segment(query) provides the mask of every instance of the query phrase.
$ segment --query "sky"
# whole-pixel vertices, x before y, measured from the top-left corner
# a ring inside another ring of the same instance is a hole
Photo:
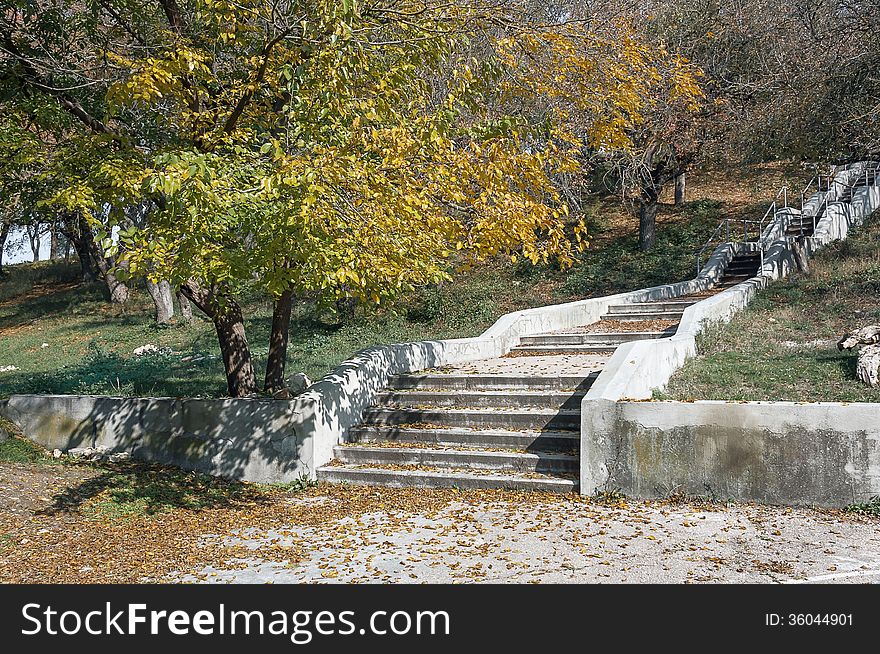
[[[28,239],[23,230],[12,230],[9,234],[3,259],[3,265],[33,261],[33,256]],[[45,260],[49,258],[50,244],[50,239],[47,233],[42,239],[40,249],[40,259]]]

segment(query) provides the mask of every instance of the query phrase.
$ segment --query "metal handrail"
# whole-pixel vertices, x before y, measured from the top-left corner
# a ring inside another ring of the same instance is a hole
[[[722,219],[702,247],[696,251],[696,275],[700,274],[702,254],[716,241],[723,227],[725,231],[725,242],[730,242],[731,222],[743,224],[743,237],[741,243],[756,243],[761,256],[761,267],[763,267],[765,250],[768,245],[766,241],[775,235],[776,228],[765,235],[767,220],[776,227],[780,227],[783,235],[786,231],[789,213],[782,209],[788,209],[788,185],[780,189],[760,220],[748,219]],[[813,230],[815,232],[818,216],[822,214],[823,208],[826,212],[830,201],[830,192],[837,173],[841,171],[841,167],[831,167],[827,174],[817,173],[807,184],[800,193],[801,197],[800,211],[802,216],[809,192],[815,182],[817,192],[823,192],[823,179],[825,183],[825,195],[812,216]],[[757,235],[754,241],[749,241],[749,225],[757,225]],[[870,186],[870,171],[879,169],[877,167],[865,169],[865,185]],[[880,177],[875,174],[874,184],[880,183]],[[842,170],[847,172],[852,164],[847,164]],[[803,236],[803,219],[800,223],[801,236]],[[845,186],[852,188],[856,186],[854,182]],[[782,206],[777,202],[782,196]]]

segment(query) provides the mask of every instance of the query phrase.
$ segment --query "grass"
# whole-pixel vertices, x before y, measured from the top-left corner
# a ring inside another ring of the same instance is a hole
[[[585,208],[592,243],[570,270],[497,260],[456,277],[454,282],[414,292],[395,304],[371,311],[359,310],[355,317],[342,324],[303,301],[294,310],[288,359],[288,373],[305,372],[312,380],[322,377],[359,349],[375,344],[478,335],[506,312],[677,281],[692,276],[693,251],[702,244],[722,216],[760,214],[778,186],[793,177],[804,177],[803,171],[790,164],[770,164],[748,168],[726,168],[692,175],[688,185],[692,201],[679,208],[663,203],[658,214],[658,248],[646,254],[637,250],[637,220],[612,197],[597,198]],[[0,368],[13,365],[18,369],[0,373],[0,398],[15,393],[46,393],[132,396],[219,397],[226,393],[225,377],[212,325],[204,320],[161,328],[154,324],[152,304],[144,288],[134,288],[128,304],[114,307],[105,300],[103,286],[80,284],[75,266],[41,263],[7,267],[0,281]],[[251,298],[245,302],[246,326],[258,374],[264,370],[272,309],[265,299]],[[150,343],[164,351],[135,358],[132,350]]]
[[[867,502],[852,504],[845,508],[846,512],[864,516],[876,517],[880,518],[880,496],[873,496]]]
[[[76,511],[87,517],[99,520],[117,520],[140,516],[151,516],[179,509],[189,511],[238,506],[264,501],[269,496],[257,485],[225,480],[202,473],[186,472],[173,467],[135,463],[117,465],[97,465],[100,473],[54,497],[53,510]]]
[[[53,463],[55,460],[47,456],[45,451],[33,443],[25,439],[10,434],[10,437],[0,443],[0,462],[13,463]],[[6,423],[1,418],[0,423]],[[0,426],[5,428],[5,424],[0,424]]]
[[[773,284],[758,295],[748,308],[723,327],[710,328],[698,340],[699,356],[689,361],[672,378],[662,397],[681,400],[702,399],[872,402],[880,402],[880,389],[867,387],[855,378],[856,352],[837,351],[836,342],[845,331],[880,322],[880,214],[875,214],[848,239],[820,251],[812,261],[810,275],[797,274]]]

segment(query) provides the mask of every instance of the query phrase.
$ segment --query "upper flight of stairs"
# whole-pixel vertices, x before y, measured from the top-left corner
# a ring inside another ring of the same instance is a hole
[[[876,184],[880,165],[880,162],[870,162],[866,171],[864,171],[854,180],[852,184],[847,185],[836,201],[846,203],[851,202],[853,196],[858,189],[865,186]]]
[[[810,237],[814,235],[814,227],[824,216],[827,204],[821,203],[815,218],[811,215],[804,215],[792,216],[786,228],[785,235],[789,237]],[[856,191],[860,188],[877,183],[878,175],[880,175],[880,162],[869,162],[866,170],[856,177],[851,184],[846,186],[838,197],[831,203],[850,203]]]

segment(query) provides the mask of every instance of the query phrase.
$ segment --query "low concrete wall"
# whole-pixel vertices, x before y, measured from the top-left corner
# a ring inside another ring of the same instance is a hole
[[[778,504],[838,507],[880,495],[880,404],[722,402],[718,401],[680,402],[608,402],[594,417],[595,437],[584,442],[583,459],[589,464],[580,478],[586,492],[616,489],[637,497],[660,497],[678,493]]]
[[[67,450],[76,447],[106,447],[112,452],[127,452],[141,460],[173,465],[225,477],[272,482],[291,480],[309,472],[305,465],[310,455],[307,435],[300,429],[305,417],[296,401],[237,399],[120,398],[88,396],[36,395],[14,395],[2,407],[3,415],[15,423],[26,437],[48,449]]]
[[[727,322],[750,302],[757,292],[773,280],[787,276],[796,265],[789,238],[780,238],[773,242],[764,256],[764,264],[758,276],[691,306],[686,309],[675,334],[670,338],[626,343],[618,347],[584,398],[582,408],[580,489],[583,494],[590,494],[602,479],[611,479],[606,458],[595,459],[603,451],[604,443],[613,441],[617,428],[617,402],[629,400],[648,400],[655,390],[663,388],[675,372],[680,369],[687,359],[697,354],[696,338],[709,324]],[[880,207],[880,186],[859,188],[849,204],[830,203],[812,238],[804,239],[808,254],[832,242],[846,237],[851,229]],[[625,491],[638,496],[651,486],[651,479],[639,479],[639,469],[625,473],[613,473],[627,483],[618,485]],[[689,465],[686,452],[678,449],[659,450],[667,460],[657,464],[672,469],[680,469]],[[842,170],[832,185],[832,197],[837,197],[845,184],[863,173],[864,165]],[[805,205],[805,212],[819,207],[822,197],[817,193]],[[667,423],[674,425],[678,408],[685,405],[664,405],[672,417]],[[745,494],[740,499],[768,500],[761,497]],[[798,460],[792,459],[789,465],[798,465]],[[724,485],[721,476],[714,483]],[[857,414],[864,418],[869,412]],[[671,425],[668,436],[675,431]],[[794,215],[798,210],[787,209]]]

